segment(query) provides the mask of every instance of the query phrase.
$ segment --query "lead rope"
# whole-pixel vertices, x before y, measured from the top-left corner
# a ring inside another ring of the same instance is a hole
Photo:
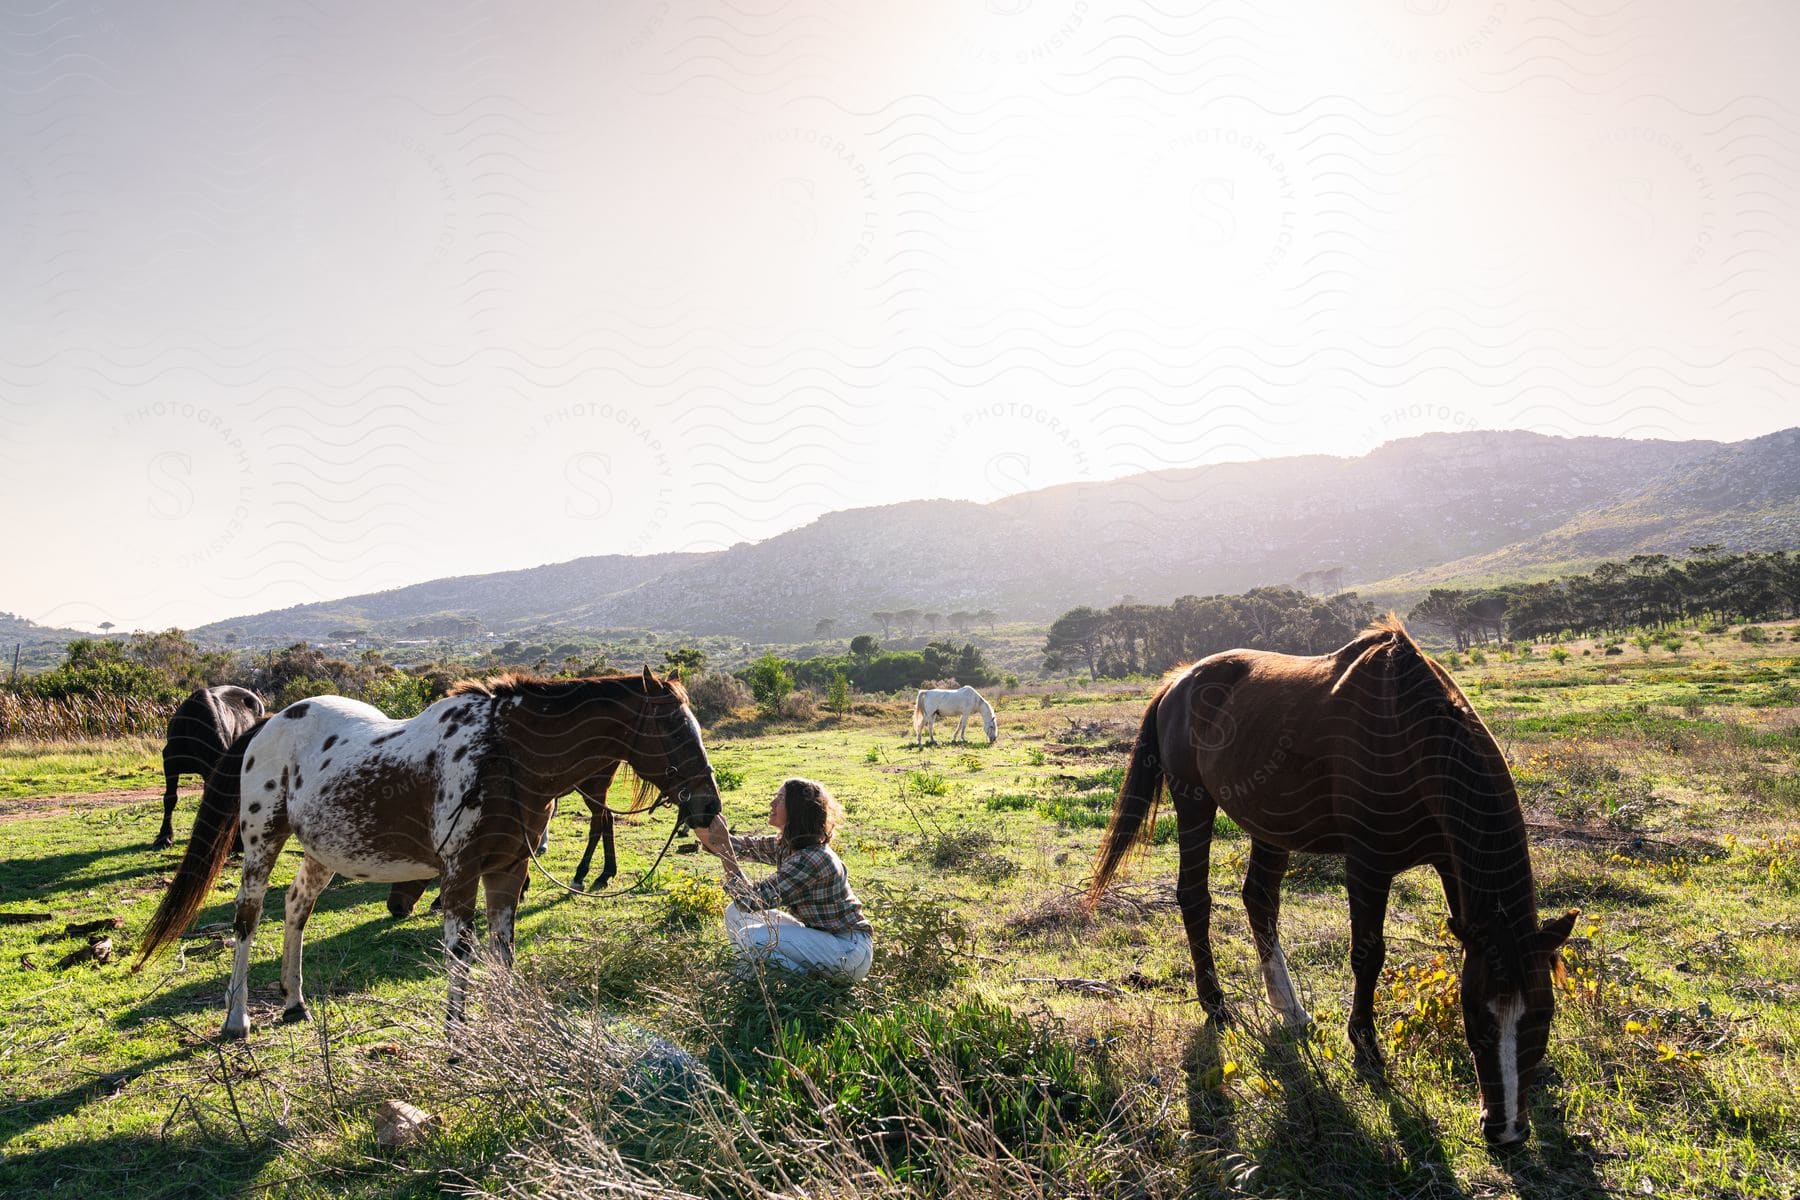
[[[649,868],[640,875],[636,883],[623,891],[596,893],[578,890],[556,878],[539,858],[535,844],[531,845],[528,852],[532,861],[546,880],[557,888],[571,895],[593,900],[615,900],[642,890],[653,876],[685,823],[678,810],[675,822],[663,847]]]

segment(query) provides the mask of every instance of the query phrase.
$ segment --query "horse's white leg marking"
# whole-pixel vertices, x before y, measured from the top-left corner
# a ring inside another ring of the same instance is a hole
[[[1284,953],[1278,940],[1274,943],[1270,956],[1261,961],[1261,968],[1270,1002],[1289,1026],[1299,1027],[1311,1024],[1312,1018],[1299,1000],[1290,976]]]
[[[280,848],[263,836],[256,845],[246,844],[245,862],[237,897],[235,928],[236,941],[232,974],[225,998],[227,1013],[222,1032],[226,1037],[239,1038],[247,1035],[249,1024],[247,1013],[247,976],[255,930],[260,918],[268,877]]]
[[[453,1027],[461,1023],[464,1009],[464,1000],[473,946],[473,922],[469,917],[456,915],[448,911],[450,907],[447,903],[444,923],[447,972],[449,977],[448,1022]]]
[[[1522,994],[1489,999],[1487,1006],[1497,1023],[1499,1034],[1498,1056],[1502,1082],[1505,1123],[1498,1140],[1504,1143],[1521,1140],[1523,1133],[1518,1126],[1519,1077],[1518,1070],[1518,1028],[1525,1010]]]
[[[961,716],[958,725],[956,733],[952,740],[966,742],[966,730],[969,720],[969,714],[966,710]]]
[[[318,860],[308,855],[303,861],[286,893],[282,972],[284,995],[284,1017],[296,1019],[305,1015],[302,980],[303,931],[318,896],[335,873]]]

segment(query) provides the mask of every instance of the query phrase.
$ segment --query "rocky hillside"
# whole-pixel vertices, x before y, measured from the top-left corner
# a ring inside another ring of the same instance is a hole
[[[1044,489],[988,503],[925,501],[837,512],[765,541],[709,554],[590,558],[527,570],[453,579],[218,623],[198,632],[211,637],[318,637],[343,628],[375,628],[394,635],[449,616],[480,622],[497,633],[548,623],[571,630],[640,627],[786,641],[807,637],[821,617],[838,621],[839,634],[876,628],[869,614],[910,608],[931,613],[992,608],[1007,620],[1046,620],[1079,603],[1111,604],[1127,593],[1147,601],[1306,579],[1322,588],[1346,587],[1490,553],[1567,528],[1652,480],[1705,476],[1704,462],[1728,449],[1717,443],[1550,437],[1523,432],[1472,432],[1407,438],[1357,458],[1310,456],[1211,466]],[[1736,491],[1726,482],[1711,501],[1723,506]]]
[[[1690,546],[1718,543],[1731,550],[1767,550],[1800,548],[1800,429],[1790,429],[1747,441],[1718,447],[1705,457],[1637,483],[1609,501],[1588,508],[1549,530],[1492,551],[1459,558],[1375,583],[1370,590],[1403,598],[1449,581],[1517,579],[1584,569],[1604,560],[1621,560],[1640,553],[1684,554]]]

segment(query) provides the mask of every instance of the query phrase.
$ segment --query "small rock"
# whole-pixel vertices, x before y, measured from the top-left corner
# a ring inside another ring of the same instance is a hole
[[[437,1118],[406,1102],[391,1099],[383,1102],[377,1111],[375,1120],[377,1141],[380,1146],[389,1150],[403,1149],[415,1144],[437,1124]]]

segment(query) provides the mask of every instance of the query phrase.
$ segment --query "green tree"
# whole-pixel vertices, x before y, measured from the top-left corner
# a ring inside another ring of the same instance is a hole
[[[708,655],[697,646],[688,645],[664,652],[665,670],[670,671],[680,670],[684,676],[696,676],[704,670],[708,661]]]
[[[848,713],[850,705],[850,682],[845,672],[839,668],[832,674],[827,688],[826,707],[841,719]]]
[[[762,713],[766,716],[778,715],[782,701],[792,692],[794,684],[783,660],[771,652],[766,652],[748,667],[743,676]]]
[[[1084,665],[1089,671],[1091,680],[1098,677],[1097,663],[1103,644],[1104,614],[1090,606],[1081,606],[1065,613],[1054,622],[1047,636],[1044,648],[1044,668],[1053,672]]]
[[[880,648],[878,640],[871,635],[863,634],[855,637],[850,642],[849,649],[852,656],[859,660],[867,660],[872,658],[878,653]]]

